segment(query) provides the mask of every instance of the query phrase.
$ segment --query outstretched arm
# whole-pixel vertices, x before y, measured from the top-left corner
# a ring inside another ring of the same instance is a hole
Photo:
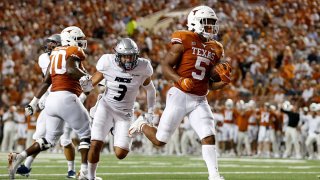
[[[148,113],[153,113],[156,100],[156,90],[153,83],[151,79],[151,77],[149,77],[144,81],[143,86],[143,88],[146,90],[147,94]]]
[[[47,90],[52,83],[51,80],[50,71],[51,63],[50,63],[47,69],[47,71],[42,83],[36,92],[34,97],[30,103],[25,107],[25,111],[26,115],[33,115],[35,111],[39,101],[42,96]]]
[[[227,85],[230,84],[222,81],[219,82],[210,82],[209,89],[212,90],[216,90],[221,89]]]
[[[91,78],[93,87],[94,86],[96,86],[102,79],[103,81],[103,77],[104,78],[102,73],[98,71],[97,72],[96,71],[92,77]]]

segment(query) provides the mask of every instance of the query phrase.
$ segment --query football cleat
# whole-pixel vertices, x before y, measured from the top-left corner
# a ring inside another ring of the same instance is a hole
[[[80,170],[77,175],[77,179],[80,180],[88,180],[88,171],[84,171]]]
[[[139,116],[137,120],[132,123],[129,129],[129,137],[135,137],[137,134],[142,132],[142,126],[145,124],[147,124],[147,122],[142,115],[140,116]]]
[[[8,156],[8,167],[9,179],[15,179],[15,175],[18,168],[21,163],[22,163],[25,158],[24,158],[17,153],[10,153]]]
[[[76,177],[76,172],[72,170],[68,171],[66,178],[67,176],[67,178],[71,178],[75,179]]]
[[[26,166],[22,164],[22,165],[19,166],[16,172],[16,174],[18,174],[24,176],[29,177],[31,170],[31,168],[27,168]]]

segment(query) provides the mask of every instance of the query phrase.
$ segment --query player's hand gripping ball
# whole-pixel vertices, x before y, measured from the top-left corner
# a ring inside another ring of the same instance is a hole
[[[218,82],[222,81],[228,83],[232,82],[231,81],[231,67],[229,63],[227,62],[217,63],[211,70],[210,73],[210,79],[214,82]]]

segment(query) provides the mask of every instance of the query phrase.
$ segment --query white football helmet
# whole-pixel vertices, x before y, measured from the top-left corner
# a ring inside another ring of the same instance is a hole
[[[319,110],[318,105],[315,103],[311,103],[309,107],[310,111],[315,112]]]
[[[79,28],[75,26],[71,26],[66,28],[61,32],[61,42],[62,46],[77,46],[83,48],[81,49],[86,49],[87,45],[87,40],[85,40],[85,35],[80,28]]]
[[[232,109],[234,104],[232,99],[227,99],[225,103],[225,107],[228,109]]]
[[[216,36],[220,27],[217,24],[218,19],[213,9],[207,6],[199,6],[193,9],[192,9],[188,16],[187,22],[188,30],[193,31],[203,36],[208,39],[213,39],[215,34]],[[206,30],[207,28],[211,29],[211,32],[206,32]]]

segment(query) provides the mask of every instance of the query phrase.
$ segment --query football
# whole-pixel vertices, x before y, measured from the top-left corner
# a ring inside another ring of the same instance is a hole
[[[215,66],[211,68],[210,75],[210,80],[214,82],[220,82],[221,80],[221,79],[215,68]]]
[[[216,82],[224,81],[225,82],[230,82],[231,68],[229,63],[227,62],[220,62],[216,64],[212,67],[212,68],[210,72],[210,77],[211,81]],[[223,74],[223,76],[219,76],[222,74]],[[220,78],[222,77],[223,79]]]

